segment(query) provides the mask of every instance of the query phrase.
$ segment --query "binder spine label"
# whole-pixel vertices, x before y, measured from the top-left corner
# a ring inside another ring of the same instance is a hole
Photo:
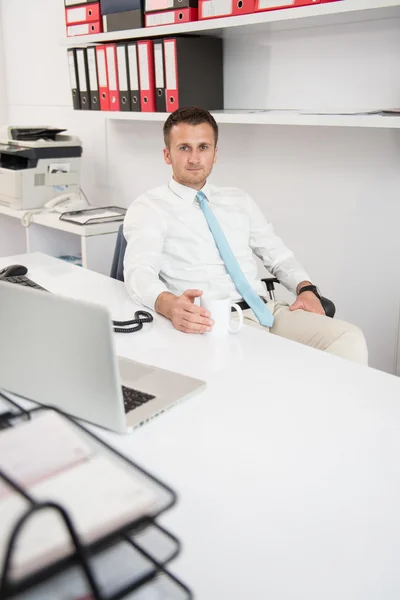
[[[232,0],[210,0],[201,3],[201,18],[219,16],[227,14],[232,14]]]
[[[120,91],[128,91],[128,81],[127,77],[126,58],[126,50],[125,46],[118,46],[117,50],[118,72],[119,86]]]
[[[130,81],[130,90],[138,90],[139,88],[138,76],[137,63],[137,50],[136,45],[130,45],[128,48],[129,71]]]
[[[258,7],[259,9],[264,8],[272,8],[276,7],[279,8],[279,6],[288,6],[296,4],[296,0],[284,0],[281,4],[277,3],[277,0],[258,0]]]
[[[109,91],[117,91],[117,81],[115,65],[114,56],[114,47],[107,47],[106,51],[107,53],[108,80],[109,86]]]
[[[82,7],[84,8],[78,8],[70,9],[68,12],[68,22],[72,24],[73,23],[78,23],[86,20],[86,7]]]
[[[77,53],[78,72],[79,82],[80,91],[83,92],[88,92],[87,85],[85,67],[84,55],[84,51],[82,50],[78,50]]]
[[[146,0],[145,6],[145,10],[148,11],[163,10],[171,8],[173,8],[173,0]]]
[[[166,79],[166,88],[169,90],[176,90],[177,88],[176,68],[175,53],[175,41],[164,41],[165,60],[166,72],[165,71]]]
[[[87,51],[88,66],[89,76],[89,81],[90,91],[94,92],[98,92],[97,76],[96,67],[96,59],[95,52],[94,48],[88,48]]]
[[[68,29],[68,35],[70,36],[81,35],[85,35],[90,33],[90,28],[89,23],[82,23],[84,24],[69,26]]]
[[[155,75],[155,82],[156,88],[164,88],[164,78],[163,59],[163,55],[161,43],[159,43],[154,45],[154,53]]]
[[[68,52],[68,58],[69,68],[70,78],[71,88],[73,89],[77,89],[77,82],[75,70],[75,66],[74,55],[73,51],[69,51],[71,52]]]
[[[105,54],[104,50],[98,50],[97,53],[97,60],[98,72],[99,86],[103,88],[108,86],[107,85],[107,72],[106,67]]]
[[[155,26],[160,25],[175,24],[175,15],[174,11],[170,11],[166,12],[153,14],[146,14],[146,26]]]
[[[148,58],[148,50],[146,45],[138,44],[139,60],[139,69],[140,83],[140,87],[142,91],[149,91],[150,89],[149,73]]]

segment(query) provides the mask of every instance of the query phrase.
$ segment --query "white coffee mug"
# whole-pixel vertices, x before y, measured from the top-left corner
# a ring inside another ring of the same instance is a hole
[[[243,313],[239,305],[232,302],[232,300],[224,295],[212,294],[208,294],[200,296],[200,305],[210,312],[214,324],[210,332],[206,332],[207,335],[225,335],[229,333],[236,333],[243,327]],[[238,322],[232,323],[232,307],[236,310],[238,317]]]

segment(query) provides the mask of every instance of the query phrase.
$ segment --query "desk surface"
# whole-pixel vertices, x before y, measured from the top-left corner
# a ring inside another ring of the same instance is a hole
[[[180,404],[126,437],[106,432],[101,435],[171,485],[180,495],[176,508],[164,516],[163,521],[183,542],[183,553],[171,567],[193,590],[200,600],[397,600],[400,593],[400,468],[400,381],[395,377],[245,326],[240,333],[221,340],[178,333],[169,322],[156,314],[154,323],[133,335],[115,334],[117,354],[206,379],[208,385],[204,392]],[[40,254],[0,258],[0,266],[17,262],[27,265],[31,277],[51,291],[107,305],[115,319],[128,319],[136,308],[120,282]]]
[[[64,220],[60,220],[60,213],[54,212],[50,212],[43,210],[43,212],[39,212],[32,215],[32,223],[63,231],[84,237],[114,233],[118,231],[121,221],[108,222],[104,223],[98,223],[87,225],[74,224]],[[16,210],[0,204],[0,214],[21,220],[26,213],[30,213],[32,210]],[[97,208],[93,206],[91,208]]]

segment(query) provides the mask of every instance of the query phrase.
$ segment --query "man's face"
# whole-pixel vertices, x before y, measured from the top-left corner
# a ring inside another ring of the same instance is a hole
[[[214,132],[210,124],[204,123],[197,125],[192,125],[185,123],[180,123],[172,127],[169,138],[169,148],[164,148],[164,158],[166,163],[172,166],[173,174],[174,179],[179,183],[198,190],[202,188],[211,172],[217,156],[217,148],[215,147]]]

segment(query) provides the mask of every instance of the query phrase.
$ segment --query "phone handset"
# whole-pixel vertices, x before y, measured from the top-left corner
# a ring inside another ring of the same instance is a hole
[[[88,202],[78,193],[69,193],[58,196],[49,201],[44,205],[44,209],[48,211],[53,211],[61,213],[68,212],[83,210],[89,208]]]
[[[84,195],[76,192],[71,192],[56,197],[47,202],[42,208],[29,211],[23,214],[21,221],[24,227],[29,227],[33,216],[40,213],[47,212],[56,212],[61,213],[70,212],[88,209],[90,206]]]

